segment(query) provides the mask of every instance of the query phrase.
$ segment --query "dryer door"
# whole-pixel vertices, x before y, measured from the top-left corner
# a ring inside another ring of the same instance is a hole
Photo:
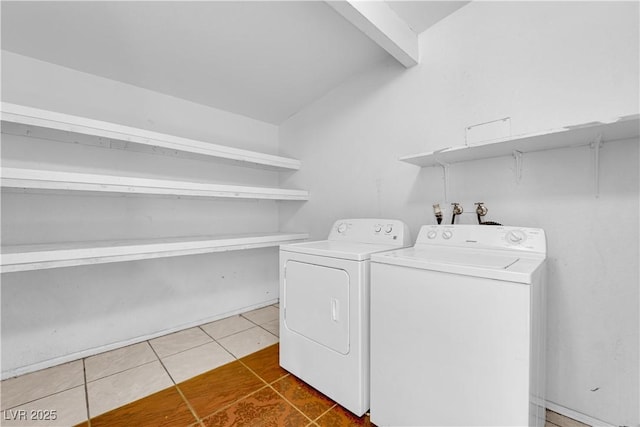
[[[350,278],[346,270],[292,260],[288,260],[285,265],[284,280],[284,323],[287,328],[333,350],[345,355],[349,353],[349,284]]]

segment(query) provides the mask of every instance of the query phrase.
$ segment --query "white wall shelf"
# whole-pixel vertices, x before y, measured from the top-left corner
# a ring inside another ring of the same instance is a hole
[[[278,170],[299,170],[301,161],[294,159],[234,148],[207,142],[184,138],[92,119],[2,102],[2,112],[3,132],[57,140],[65,142],[81,143],[109,148],[122,149],[191,158],[204,158],[231,161],[242,166],[257,166],[262,168]]]
[[[497,140],[489,141],[481,145],[471,146],[461,146],[411,155],[403,156],[399,160],[422,167],[441,166],[454,163],[504,156],[510,156],[514,154],[561,148],[565,147],[589,145],[594,143],[607,142],[639,137],[639,114],[616,118],[612,121],[588,123],[535,133],[509,137]]]
[[[262,199],[302,201],[308,199],[308,192],[304,190],[243,186],[143,178],[44,170],[13,168],[2,168],[2,188],[34,190],[74,191],[132,194],[163,195],[193,197],[228,198]]]
[[[3,247],[0,265],[0,272],[5,273],[57,268],[159,258],[271,247],[303,240],[309,238],[307,233],[266,233],[222,236],[205,236],[178,238],[135,240],[81,242],[54,244],[20,245]]]

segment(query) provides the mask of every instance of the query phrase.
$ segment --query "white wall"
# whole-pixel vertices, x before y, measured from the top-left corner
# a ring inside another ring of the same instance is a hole
[[[395,160],[404,155],[464,144],[464,127],[510,116],[514,135],[639,112],[638,3],[591,2],[472,2],[420,36],[422,64],[407,71],[391,60],[353,78],[285,122],[280,129],[281,153],[301,159],[305,166],[298,173],[281,179],[281,184],[310,189],[311,200],[302,206],[281,206],[280,215],[281,230],[310,229],[314,238],[324,238],[332,222],[339,217],[395,217],[408,222],[415,237],[420,225],[435,223],[430,205],[444,202],[441,168],[420,168]],[[549,268],[548,311],[548,401],[615,425],[639,424],[639,214],[638,140],[609,143],[601,149],[600,196],[595,198],[591,151],[586,147],[525,154],[522,181],[515,182],[513,158],[506,157],[451,165],[449,202],[461,202],[468,213],[462,216],[461,223],[474,223],[473,202],[485,201],[489,209],[488,219],[511,225],[541,227],[547,232]]]
[[[278,290],[277,249],[271,248],[234,252],[6,274],[2,274],[2,377],[72,359],[153,335],[221,317],[276,301]],[[19,244],[162,237],[278,231],[278,214],[276,201],[235,201],[168,197],[2,192],[2,244]],[[2,51],[2,100],[9,102],[102,120],[269,153],[278,153],[278,128],[272,125],[84,73]],[[279,173],[203,160],[194,160],[2,134],[2,166],[36,168],[263,186],[277,186]]]

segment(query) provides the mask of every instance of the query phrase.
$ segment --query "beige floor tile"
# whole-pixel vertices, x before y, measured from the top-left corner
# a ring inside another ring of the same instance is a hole
[[[16,407],[2,413],[2,426],[72,426],[87,420],[87,409],[84,385],[83,385]]]
[[[158,360],[156,361],[88,383],[87,386],[88,390],[89,410],[91,417],[93,417],[164,389],[173,386],[171,379]]]
[[[163,364],[175,382],[179,383],[220,366],[235,360],[234,357],[216,342],[212,342],[207,344],[184,351],[162,359]]]
[[[85,360],[85,368],[87,381],[92,381],[154,361],[158,360],[155,354],[147,342],[143,342],[103,353],[90,357]]]
[[[263,308],[244,313],[241,315],[244,317],[259,325],[278,319],[279,319],[279,309],[272,306],[268,306]]]
[[[150,343],[157,353],[160,358],[163,358],[204,344],[213,341],[211,337],[210,337],[199,328],[195,327],[151,340]]]
[[[272,320],[274,321],[267,322],[261,325],[261,327],[267,330],[273,334],[277,336],[279,336],[279,320]]]
[[[255,327],[247,330],[218,340],[219,343],[236,357],[240,358],[273,344],[278,343],[278,338],[260,327]]]
[[[1,410],[11,408],[66,390],[79,386],[84,384],[83,362],[79,360],[6,380],[1,382]]]
[[[222,338],[251,328],[255,326],[252,322],[238,315],[236,315],[201,326],[204,331],[215,339]]]
[[[589,427],[588,425],[568,417],[562,415],[548,409],[546,412],[546,421],[560,427]]]

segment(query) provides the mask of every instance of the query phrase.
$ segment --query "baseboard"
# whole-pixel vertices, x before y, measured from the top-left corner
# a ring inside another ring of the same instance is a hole
[[[606,422],[589,416],[549,401],[546,401],[546,408],[559,414],[591,426],[598,427],[617,427],[612,424]]]
[[[81,351],[29,365],[5,371],[0,374],[0,379],[3,380],[26,374],[81,359],[102,353],[156,338],[172,333],[198,326],[238,314],[240,314],[277,303],[279,299],[274,299],[269,301],[242,308],[207,318],[184,324],[158,332],[114,343]]]

